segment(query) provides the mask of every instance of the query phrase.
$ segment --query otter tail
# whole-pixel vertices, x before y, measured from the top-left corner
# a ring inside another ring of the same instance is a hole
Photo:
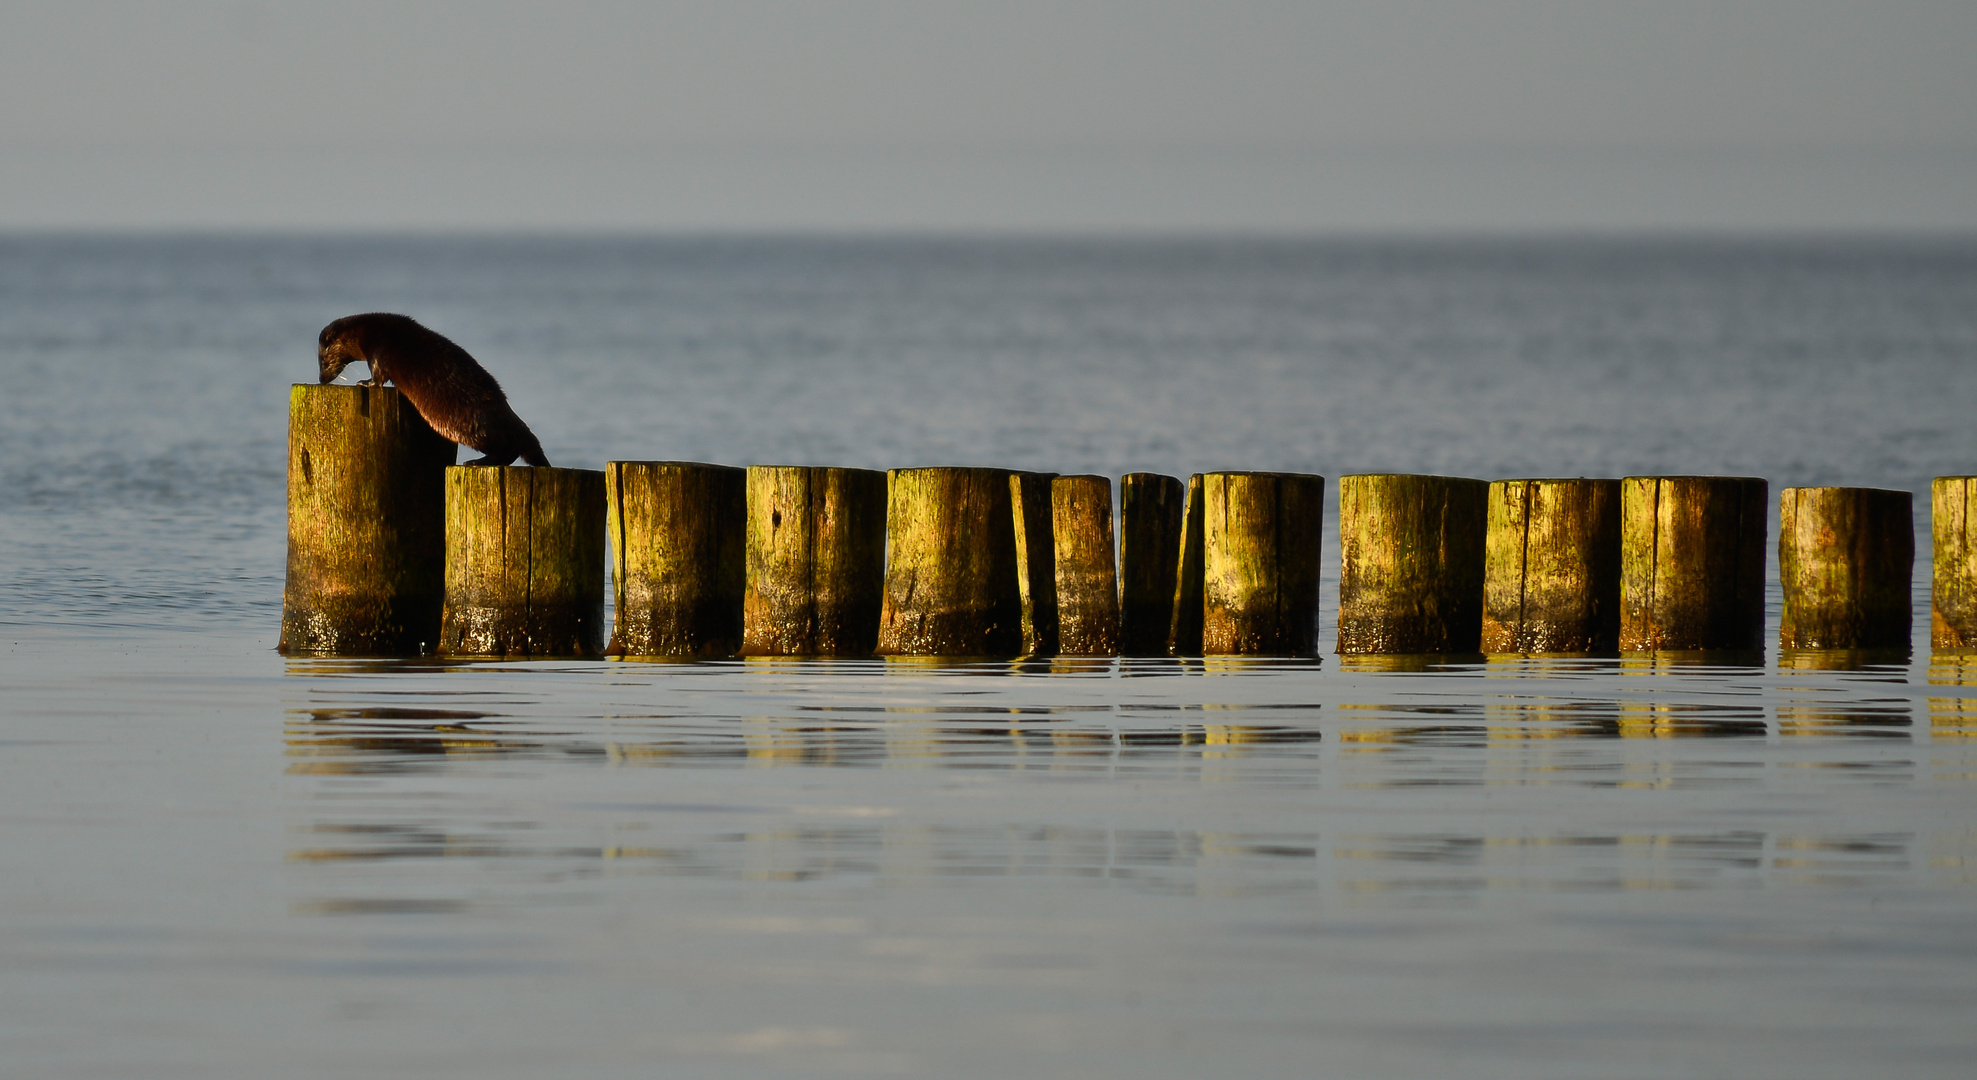
[[[538,440],[531,433],[527,445],[524,449],[521,456],[529,465],[536,467],[550,467],[550,463],[543,451]]]

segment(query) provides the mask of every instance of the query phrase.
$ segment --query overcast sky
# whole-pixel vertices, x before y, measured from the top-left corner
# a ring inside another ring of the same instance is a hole
[[[1977,229],[1977,1],[1386,0],[1338,3],[1067,0],[649,3],[180,3],[11,5],[0,23],[0,228],[507,229],[1107,229],[1308,231],[1406,229]]]

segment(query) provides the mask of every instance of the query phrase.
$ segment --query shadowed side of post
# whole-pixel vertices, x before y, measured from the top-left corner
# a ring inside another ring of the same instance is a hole
[[[1124,656],[1167,656],[1175,598],[1177,565],[1185,517],[1186,486],[1175,477],[1149,473],[1130,473],[1121,478],[1119,524],[1120,654]]]
[[[1033,657],[1048,657],[1059,653],[1063,624],[1056,574],[1057,550],[1052,490],[1057,474],[1019,471],[1008,474],[1018,589],[1021,611],[1022,655]]]
[[[1177,555],[1172,613],[1167,642],[1169,654],[1179,657],[1201,656],[1203,652],[1203,614],[1204,474],[1193,474],[1188,482],[1179,547]]]

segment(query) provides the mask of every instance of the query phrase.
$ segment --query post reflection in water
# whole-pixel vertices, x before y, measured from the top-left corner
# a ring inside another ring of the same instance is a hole
[[[1449,948],[1613,970],[1677,1001],[1752,918],[1830,928],[1870,897],[1947,904],[1977,880],[1977,771],[1970,759],[1977,666],[1939,657],[1926,684],[1898,662],[1781,662],[1775,670],[1689,657],[1418,658],[1115,660],[746,660],[681,664],[292,661],[285,684],[287,916],[336,939],[361,962],[398,963],[393,942],[423,940],[519,971],[568,958],[543,942],[592,941],[583,977],[621,969],[689,996],[722,985],[773,1028],[830,1023],[844,1047],[896,1046],[895,1014],[962,993],[995,1031],[1048,1005],[1138,993],[1149,1030],[1171,1030],[1199,1012],[1204,977],[1221,993],[1268,984],[1222,1021],[1300,1022],[1271,1003],[1364,993],[1370,971],[1407,970],[1405,999],[1440,977]]]
[[[291,661],[287,672],[315,703],[290,709],[285,729],[291,777],[374,779],[385,789],[307,791],[293,860],[304,865],[454,858],[571,864],[639,856],[653,873],[813,878],[852,871],[919,877],[997,872],[1126,878],[1154,865],[1196,873],[1253,859],[1259,880],[1286,873],[1303,887],[1440,892],[1501,888],[1698,887],[1809,869],[1857,874],[1909,869],[1910,837],[1799,836],[1758,828],[1678,834],[1584,833],[1557,822],[1534,831],[1352,831],[1321,842],[1321,828],[1364,814],[1292,814],[1259,831],[1084,825],[1046,799],[955,805],[923,786],[876,785],[884,805],[799,810],[790,803],[816,768],[1036,774],[1086,783],[1086,800],[1123,780],[1336,792],[1481,787],[1725,790],[1766,786],[1769,736],[1910,739],[1913,703],[1901,696],[1836,695],[1837,684],[1800,685],[1795,678],[1900,675],[1897,666],[1846,659],[1780,666],[1779,688],[1754,687],[1762,672],[1689,658],[1539,657],[1445,658],[1347,657],[1342,687],[1325,682],[1315,662],[1216,657],[1192,661],[744,661],[661,666],[444,664],[427,661]],[[391,789],[392,779],[434,775],[498,790],[517,768],[562,794],[527,813],[448,823],[455,813]],[[584,798],[585,789],[666,788],[621,778],[625,768],[700,771],[735,767],[791,774],[737,785],[750,799]],[[1931,731],[1939,738],[1971,730],[1973,696],[1930,696]],[[1751,743],[1732,754],[1619,752],[1616,745],[1637,739]],[[1968,686],[1976,666],[1938,660],[1932,685]],[[1774,764],[1874,773],[1877,763],[1819,760]],[[1338,700],[1379,686],[1390,691],[1370,700]],[[1149,674],[1185,680],[1144,691]],[[345,911],[310,900],[297,910]],[[420,813],[395,819],[409,799]]]
[[[1928,698],[1931,736],[1939,740],[1964,740],[1977,738],[1977,653],[1946,653],[1933,656],[1928,672],[1928,682],[1933,687],[1955,687],[1974,688],[1962,693],[1931,694]]]
[[[1912,651],[1906,648],[1884,649],[1839,649],[1817,650],[1784,649],[1780,651],[1778,662],[1780,669],[1818,671],[1864,671],[1898,677],[1905,673],[1912,660]]]

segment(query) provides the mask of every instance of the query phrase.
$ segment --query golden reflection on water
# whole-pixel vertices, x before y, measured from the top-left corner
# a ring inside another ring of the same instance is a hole
[[[1623,738],[1690,738],[1761,737],[1768,733],[1760,704],[1722,704],[1687,702],[1658,702],[1620,701],[1616,711],[1616,733]]]
[[[1230,895],[1313,890],[1434,905],[1467,902],[1491,891],[1610,892],[1757,886],[1772,881],[1846,887],[1912,878],[1966,883],[1977,877],[1977,829],[1931,834],[1749,829],[1631,832],[1365,829],[1366,817],[1335,832],[1309,828],[1330,818],[1282,818],[1279,830],[1117,827],[1055,820],[1050,803],[990,807],[1007,821],[970,820],[981,808],[925,806],[912,815],[888,801],[866,806],[751,806],[731,795],[709,806],[645,795],[635,801],[561,802],[537,811],[464,816],[422,803],[416,816],[369,815],[355,791],[309,804],[286,860],[327,874],[339,866],[392,866],[444,861],[513,866],[532,878],[601,872],[605,866],[646,874],[789,883],[840,878],[901,882],[1036,877],[1099,882],[1163,894]],[[1321,732],[1292,725],[1196,723],[1136,734],[1009,713],[1003,723],[909,711],[871,723],[810,722],[768,716],[734,720],[731,748],[682,734],[674,743],[570,740],[537,730],[500,733],[501,717],[445,709],[296,709],[288,716],[290,773],[306,784],[363,774],[386,781],[409,772],[459,769],[490,756],[523,756],[568,767],[662,766],[729,761],[742,769],[986,764],[1003,769],[1077,770],[1153,752],[1166,762],[1158,776],[1198,782],[1255,780],[1260,774],[1216,771],[1324,745]],[[1341,788],[1448,783],[1571,783],[1641,791],[1725,785],[1709,764],[1652,757],[1602,765],[1544,753],[1484,757],[1473,775],[1458,776],[1434,756],[1453,747],[1537,747],[1612,740],[1628,722],[1626,707],[1612,702],[1506,701],[1480,706],[1480,723],[1390,723],[1377,718],[1438,716],[1385,704],[1358,709],[1377,723],[1342,727],[1336,765],[1276,763]],[[418,895],[322,896],[294,904],[295,916],[443,913],[480,902]],[[1380,776],[1354,771],[1351,754],[1380,749],[1431,755],[1382,766]],[[1722,721],[1662,708],[1650,723],[1672,735]],[[1756,785],[1762,775],[1746,771],[1733,782]],[[1789,723],[1826,724],[1823,715]]]
[[[1483,663],[1486,658],[1481,654],[1341,654],[1337,658],[1341,672],[1400,673],[1422,673],[1453,668],[1472,667]]]
[[[1788,737],[1833,736],[1908,739],[1913,722],[1911,704],[1902,698],[1881,701],[1782,703],[1776,707],[1779,735]]]
[[[458,665],[421,661],[290,661],[289,674],[310,679],[318,700],[286,712],[287,771],[299,784],[319,786],[287,858],[312,873],[449,860],[515,867],[530,878],[629,873],[793,882],[859,875],[897,881],[1034,875],[1197,895],[1321,889],[1409,903],[1458,903],[1493,890],[1625,891],[1803,883],[1844,887],[1896,878],[1971,881],[1974,833],[1962,825],[1946,833],[1761,828],[1591,832],[1540,814],[1546,828],[1378,829],[1365,811],[1278,817],[1282,830],[1149,828],[1062,819],[1054,801],[952,802],[902,773],[885,790],[918,792],[919,804],[792,808],[786,802],[815,779],[759,773],[820,768],[994,770],[1084,797],[1109,780],[1134,777],[1196,789],[1324,791],[1458,787],[1750,790],[1776,784],[1968,782],[1966,764],[1945,760],[1927,777],[1907,758],[1836,749],[1849,736],[1908,740],[1923,706],[1903,688],[1899,663],[1884,657],[1783,655],[1775,677],[1706,656],[1343,657],[1338,666],[1366,696],[1341,702],[1323,682],[1277,678],[1316,663],[1256,657],[1181,661],[900,659],[838,662],[772,658],[679,665],[655,679],[595,679],[599,666]],[[415,776],[553,776],[569,792],[605,780],[623,790],[632,768],[735,769],[719,789],[752,791],[701,805],[657,799],[515,804],[477,818],[413,799],[393,809],[369,796]],[[450,913],[466,901],[418,895],[309,898],[292,910],[308,916]],[[1936,739],[1967,739],[1977,727],[1977,692],[1936,692],[1925,699]],[[1929,670],[1936,687],[1977,687],[1977,657],[1944,657]],[[1143,675],[1229,676],[1169,687],[1127,681]],[[542,684],[554,672],[591,702],[573,706]],[[1737,740],[1721,747],[1626,745],[1630,740]],[[1786,742],[1810,753],[1779,759]]]
[[[1928,700],[1931,736],[1938,740],[1966,740],[1977,738],[1977,689],[1968,693],[1951,695],[1929,695]],[[1928,672],[1928,681],[1931,686],[1952,687],[1977,687],[1977,654],[1963,653],[1946,653],[1933,656]]]
[[[1621,654],[1619,670],[1622,675],[1637,675],[1693,672],[1699,669],[1731,669],[1722,673],[1728,674],[1737,669],[1746,669],[1753,673],[1762,670],[1764,663],[1764,651],[1759,650],[1670,650],[1646,652],[1629,652]]]
[[[1824,671],[1900,670],[1906,668],[1912,660],[1912,651],[1907,648],[1887,649],[1844,649],[1814,650],[1780,649],[1778,665],[1781,670]]]

